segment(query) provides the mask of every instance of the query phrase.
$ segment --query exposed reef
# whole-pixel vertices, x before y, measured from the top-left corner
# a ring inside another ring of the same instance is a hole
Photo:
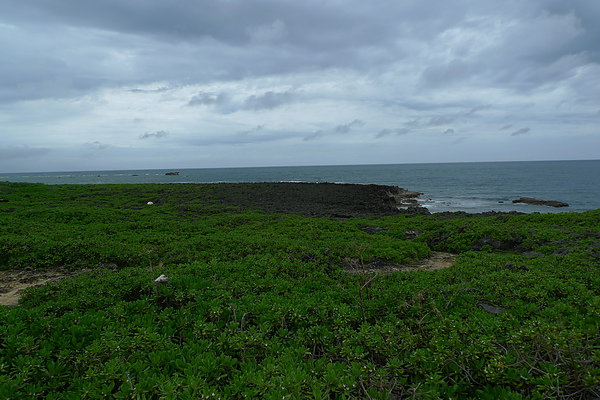
[[[533,198],[526,197],[522,197],[520,198],[512,201],[512,203],[520,203],[534,205],[538,205],[554,207],[567,207],[570,205],[568,204],[563,202],[550,200],[544,200]]]

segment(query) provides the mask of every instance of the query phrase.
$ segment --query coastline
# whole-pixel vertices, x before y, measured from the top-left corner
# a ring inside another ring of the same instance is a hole
[[[425,207],[433,214],[448,212],[465,212],[473,214],[492,211],[535,213],[582,212],[600,209],[600,161],[555,162],[516,162],[494,163],[420,164],[329,166],[226,168],[102,171],[96,171],[0,174],[0,181],[40,183],[55,185],[73,184],[78,185],[129,184],[156,184],[187,183],[191,184],[281,182],[294,183],[298,182],[311,183],[332,182],[342,184],[381,185],[401,187],[424,193],[417,200],[420,206]],[[558,209],[550,207],[515,203],[511,202],[522,197],[554,200],[570,204],[568,208]],[[165,175],[176,170],[180,175]]]

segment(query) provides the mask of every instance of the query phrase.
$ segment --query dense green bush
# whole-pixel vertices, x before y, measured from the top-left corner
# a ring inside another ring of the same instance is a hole
[[[337,220],[222,209],[213,202],[194,203],[190,186],[48,186],[0,183],[0,193],[11,200],[0,208],[0,261],[2,268],[69,266],[86,271],[79,276],[25,291],[19,307],[0,307],[0,399],[80,399],[91,398],[158,399],[242,398],[379,399],[416,398],[506,399],[595,398],[600,392],[600,213],[474,217],[408,216]],[[458,253],[457,262],[448,269],[389,273],[372,268],[379,260],[389,264],[406,263],[428,256],[432,250]],[[155,286],[154,279],[163,273],[172,279],[165,285]],[[158,190],[164,202],[146,207]],[[368,267],[348,274],[342,266]]]

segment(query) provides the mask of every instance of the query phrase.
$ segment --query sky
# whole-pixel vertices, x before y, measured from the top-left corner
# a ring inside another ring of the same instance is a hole
[[[539,160],[600,159],[600,1],[583,0],[147,0],[1,0],[0,5],[0,172],[23,172],[315,165],[334,165]]]

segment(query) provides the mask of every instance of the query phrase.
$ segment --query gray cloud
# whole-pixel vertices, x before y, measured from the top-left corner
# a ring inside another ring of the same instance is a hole
[[[511,133],[511,136],[516,136],[525,134],[529,132],[530,130],[530,128],[529,127],[519,128],[518,130]]]
[[[102,151],[113,147],[112,145],[103,143],[99,141],[95,141],[90,143],[85,143],[84,145],[88,150],[97,151]]]
[[[159,93],[166,92],[173,89],[172,87],[168,86],[162,86],[157,88],[151,89],[147,89],[135,88],[128,90],[129,92],[136,93]]]
[[[392,135],[404,135],[409,133],[411,129],[405,128],[386,129],[382,129],[376,136],[376,138],[379,138]]]
[[[448,129],[444,132],[443,133],[444,135],[449,134],[450,134],[450,135],[455,133],[455,130],[453,129]]]
[[[243,131],[238,133],[238,136],[246,136],[252,133],[254,133],[262,131],[265,129],[265,125],[257,125],[257,126],[249,130]]]
[[[226,104],[229,100],[229,96],[224,93],[200,93],[192,97],[188,103],[189,106],[208,105],[219,105]]]
[[[252,42],[260,44],[270,44],[278,42],[283,41],[287,35],[287,30],[285,24],[281,20],[277,20],[269,24],[267,24],[246,28],[251,41]]]
[[[277,92],[269,91],[258,96],[252,95],[245,99],[244,108],[250,110],[266,110],[271,109],[290,103],[293,99],[293,95],[289,91],[283,92]]]
[[[471,76],[471,69],[469,65],[462,61],[455,59],[444,65],[427,66],[421,75],[421,81],[425,86],[432,87],[437,87],[460,81]]]
[[[163,130],[161,130],[153,133],[149,133],[147,132],[139,136],[140,139],[147,139],[152,138],[159,139],[164,138],[168,136],[168,133]]]
[[[451,114],[443,115],[430,118],[429,120],[425,122],[425,126],[431,127],[435,127],[449,124],[455,121],[460,118],[469,117],[473,116],[480,111],[485,110],[492,107],[489,105],[482,105],[474,107],[467,110]]]
[[[353,129],[357,127],[361,127],[365,125],[365,122],[361,120],[357,119],[355,119],[349,123],[336,126],[335,128],[335,132],[343,134],[348,133]]]
[[[411,120],[404,123],[403,125],[406,127],[411,129],[416,128],[420,126],[420,122],[419,121],[415,119],[416,120]]]
[[[286,137],[311,141],[325,136],[313,128],[328,126],[331,133],[348,133],[362,128],[366,119],[379,139],[415,131],[427,135],[452,129],[466,136],[477,134],[503,140],[530,132],[526,129],[544,131],[551,126],[557,132],[555,146],[545,146],[539,157],[552,158],[566,146],[574,148],[568,154],[589,158],[589,149],[594,148],[600,92],[600,2],[587,0],[510,0],[505,5],[491,0],[433,0],[426,2],[382,0],[377,6],[356,0],[338,2],[263,0],[191,1],[131,1],[29,0],[0,2],[0,115],[3,145],[24,155],[51,148],[43,157],[55,160],[46,165],[74,165],[65,161],[82,150],[72,143],[88,143],[88,149],[127,149],[177,155],[186,150],[189,143],[201,143],[205,146],[224,146],[236,165],[258,161],[234,145],[240,142],[275,145],[255,148],[252,154],[279,155],[291,164],[303,160],[296,148],[286,147]],[[464,157],[485,158],[484,140],[465,143]],[[147,126],[168,127],[178,132],[176,139],[159,141],[161,131],[142,134]],[[249,130],[242,139],[234,133],[256,124],[250,111],[260,112],[260,122],[277,129]],[[384,140],[360,148],[369,159],[378,159]],[[411,134],[404,142],[410,155],[425,157]],[[346,146],[348,139],[327,135],[327,146]],[[345,153],[349,162],[360,162],[363,153]],[[590,146],[571,139],[573,135],[589,138]],[[18,163],[5,162],[1,168],[17,168]],[[152,158],[144,153],[136,165]],[[513,159],[514,154],[489,157]],[[353,138],[356,143],[373,137]]]
[[[435,127],[439,126],[446,125],[453,122],[458,118],[459,118],[459,115],[448,115],[444,116],[439,116],[431,118],[430,120],[425,123],[425,125],[431,127]]]
[[[318,130],[316,131],[315,131],[309,135],[304,137],[303,140],[306,141],[310,141],[318,139],[324,136],[324,134],[323,130]]]
[[[490,105],[481,105],[474,107],[464,113],[465,116],[472,116],[480,111],[485,110],[492,108],[492,106]]]
[[[0,159],[7,160],[13,159],[36,158],[41,157],[51,152],[51,149],[47,148],[34,148],[26,146],[16,146],[12,147],[0,147]]]

